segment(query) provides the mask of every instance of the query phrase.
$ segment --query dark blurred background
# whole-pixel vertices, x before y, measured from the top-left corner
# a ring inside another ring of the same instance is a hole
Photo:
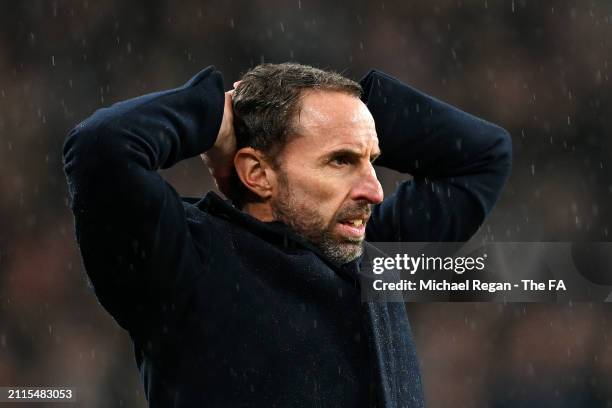
[[[340,71],[357,80],[374,66],[426,92],[505,127],[514,136],[514,172],[497,207],[475,239],[490,241],[608,241],[612,232],[612,150],[611,125],[612,3],[608,1],[445,0],[352,2],[342,5],[320,0],[263,1],[210,3],[202,1],[1,1],[0,14],[0,386],[76,386],[81,407],[145,407],[145,403],[129,338],[99,306],[87,282],[76,246],[61,161],[62,142],[69,129],[97,108],[142,93],[178,86],[202,68],[212,63],[224,73],[227,88],[248,68],[261,62],[295,61]],[[429,407],[612,407],[612,313],[606,304],[523,304],[450,303],[409,305]],[[190,159],[163,173],[183,195],[200,196],[214,186],[200,159]],[[387,194],[400,177],[383,169],[379,172]]]

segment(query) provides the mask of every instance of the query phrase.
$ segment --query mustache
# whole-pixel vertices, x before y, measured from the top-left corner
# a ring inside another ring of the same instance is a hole
[[[336,221],[341,222],[350,219],[362,219],[366,221],[370,218],[372,210],[372,204],[366,202],[357,203],[351,204],[345,208],[341,209],[336,217]]]

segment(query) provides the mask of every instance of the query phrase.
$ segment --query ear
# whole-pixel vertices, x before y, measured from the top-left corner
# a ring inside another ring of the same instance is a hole
[[[265,200],[269,198],[273,192],[275,176],[272,168],[264,156],[261,152],[250,147],[246,147],[237,151],[234,157],[234,163],[237,174],[243,184],[260,199]]]

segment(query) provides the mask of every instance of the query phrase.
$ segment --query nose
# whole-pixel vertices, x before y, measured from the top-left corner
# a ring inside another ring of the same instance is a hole
[[[378,181],[374,167],[368,162],[367,168],[362,172],[356,182],[351,194],[353,200],[365,200],[372,204],[377,204],[383,201],[384,195],[382,187],[379,181]]]

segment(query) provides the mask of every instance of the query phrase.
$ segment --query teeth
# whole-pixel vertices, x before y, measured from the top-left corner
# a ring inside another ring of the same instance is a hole
[[[363,223],[364,222],[360,219],[356,219],[358,220],[352,220],[351,223],[356,227],[360,227]]]

